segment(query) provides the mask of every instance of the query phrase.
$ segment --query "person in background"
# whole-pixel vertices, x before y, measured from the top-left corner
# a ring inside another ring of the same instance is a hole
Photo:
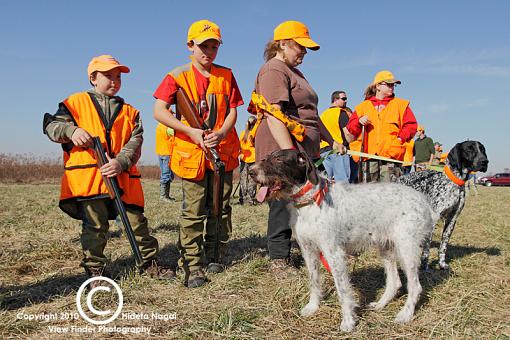
[[[59,104],[58,110],[54,116],[45,116],[44,131],[51,141],[62,144],[65,171],[62,180],[59,207],[71,217],[82,221],[82,231],[80,237],[83,253],[81,265],[90,277],[103,276],[108,260],[104,253],[108,238],[109,220],[114,220],[117,214],[114,203],[109,196],[102,176],[116,178],[123,193],[121,198],[141,253],[143,262],[139,270],[155,278],[169,280],[175,278],[175,271],[159,266],[155,260],[159,250],[158,241],[150,234],[147,220],[144,215],[144,199],[140,176],[136,164],[140,157],[143,138],[143,129],[139,111],[127,103],[117,95],[121,87],[121,74],[130,72],[129,68],[121,64],[111,55],[102,55],[92,58],[88,66],[88,78],[93,88],[87,91],[73,94]],[[98,136],[107,153],[108,163],[98,168],[93,149],[93,136]],[[91,288],[97,285],[98,281],[91,283]]]
[[[305,126],[306,130],[303,142],[297,142],[293,135],[281,120],[264,111],[255,138],[256,161],[265,160],[272,152],[287,149],[296,149],[303,150],[313,161],[320,158],[320,142],[321,138],[325,140],[337,150],[342,151],[342,145],[335,142],[320,120],[317,110],[318,96],[301,71],[297,68],[302,62],[308,50],[316,51],[321,47],[310,38],[308,29],[303,23],[296,21],[286,21],[275,27],[273,39],[268,42],[264,51],[265,63],[259,70],[255,83],[255,93],[264,97],[274,110],[278,110],[287,116],[300,120]],[[290,256],[292,231],[289,224],[290,214],[287,208],[288,201],[282,200],[269,201],[269,211],[267,235],[268,248],[270,260],[270,270],[277,278],[286,276],[296,270]]]
[[[429,166],[430,166],[434,157],[435,150],[433,140],[429,137],[425,135],[425,130],[423,126],[419,126],[417,132],[417,137],[415,140],[414,147],[415,167],[415,171],[420,171],[424,170]]]
[[[350,144],[352,150],[360,151],[362,143],[364,147],[363,152],[403,162],[405,151],[405,143],[413,138],[416,132],[417,122],[407,100],[395,97],[394,90],[396,85],[401,83],[390,71],[384,70],[377,73],[372,82],[365,91],[365,100],[357,106],[350,118],[347,129],[357,140]],[[402,174],[401,163],[372,159],[368,159],[367,182],[392,181]],[[365,129],[365,141],[361,142],[363,125]]]
[[[346,128],[348,122],[352,111],[347,106],[347,96],[345,91],[334,91],[331,96],[331,106],[321,114],[320,119],[331,135],[336,142],[343,144],[346,149],[349,149],[350,135]],[[332,147],[325,141],[321,141],[320,147],[321,157],[324,157],[323,165],[326,171],[328,179],[337,182],[349,183],[351,176],[351,169],[356,163],[352,161],[350,156],[346,154],[342,155],[335,153],[331,153]],[[353,170],[356,172],[356,168]]]
[[[154,118],[161,123],[175,130],[174,145],[171,160],[172,171],[182,179],[183,197],[182,213],[180,223],[178,247],[181,253],[178,265],[185,270],[184,284],[189,288],[200,287],[209,281],[202,268],[213,274],[224,271],[224,262],[232,229],[230,199],[232,191],[233,170],[238,167],[240,147],[235,125],[237,118],[237,107],[243,104],[242,97],[232,70],[214,63],[222,41],[220,27],[209,20],[198,20],[189,27],[186,46],[191,53],[191,62],[176,68],[167,74],[155,92]],[[217,218],[213,216],[214,166],[205,156],[207,149],[215,148],[225,165],[222,215],[219,227]],[[176,103],[176,93],[181,87],[192,103],[197,108],[201,119],[209,126],[208,130],[193,128],[184,120],[179,120],[170,109],[171,105]],[[220,240],[219,259],[215,259],[216,239]]]
[[[239,203],[242,204],[256,205],[258,203],[256,199],[256,193],[257,185],[249,174],[250,167],[255,163],[255,148],[252,141],[248,138],[250,131],[254,128],[256,121],[256,117],[251,115],[250,115],[245,128],[241,133],[239,138],[240,140],[241,151],[240,158],[240,184]]]
[[[174,133],[173,129],[167,127],[159,122],[156,128],[156,146],[155,150],[158,157],[160,169],[160,199],[168,203],[176,200],[170,196],[170,189],[171,183],[174,179],[174,175],[170,167],[170,162],[173,146]]]

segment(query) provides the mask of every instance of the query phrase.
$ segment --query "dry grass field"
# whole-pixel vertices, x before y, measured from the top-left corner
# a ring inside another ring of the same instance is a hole
[[[150,327],[150,338],[162,339],[179,338],[271,338],[313,339],[334,338],[384,339],[404,338],[509,339],[510,333],[510,187],[479,188],[478,196],[470,195],[452,238],[449,249],[451,272],[440,271],[434,264],[432,272],[421,274],[421,282],[424,289],[413,322],[400,326],[392,320],[405,301],[405,290],[381,312],[366,311],[365,306],[381,294],[384,283],[383,267],[373,252],[365,253],[349,265],[360,306],[358,327],[352,335],[338,331],[341,314],[330,274],[323,271],[323,288],[327,297],[314,317],[304,319],[299,316],[299,310],[307,301],[308,293],[306,268],[302,267],[298,276],[278,281],[269,273],[265,247],[267,206],[247,207],[233,204],[233,232],[229,257],[230,265],[224,273],[210,275],[211,283],[197,289],[188,289],[182,286],[182,274],[176,282],[166,283],[135,274],[131,269],[134,262],[126,239],[113,221],[106,253],[111,260],[110,271],[121,287],[124,296],[123,315],[107,326],[117,328],[104,331],[80,318],[75,319],[77,309],[75,301],[78,289],[86,278],[79,264],[81,257],[79,238],[80,223],[63,214],[57,207],[59,187],[56,183],[28,184],[0,184],[0,338],[31,338],[36,339],[59,338],[148,338],[147,334],[121,333],[130,331],[130,327]],[[174,265],[178,255],[176,247],[180,201],[168,204],[158,200],[158,181],[145,179],[146,214],[154,234],[160,241],[162,263]],[[108,309],[116,301],[100,292],[94,300],[99,309]],[[435,233],[431,259],[436,260],[439,232]],[[172,185],[173,197],[179,197],[180,182]],[[147,320],[131,319],[129,315],[149,316]],[[58,326],[60,331],[67,329],[67,333],[55,333]],[[167,316],[167,320],[158,319],[156,315]]]

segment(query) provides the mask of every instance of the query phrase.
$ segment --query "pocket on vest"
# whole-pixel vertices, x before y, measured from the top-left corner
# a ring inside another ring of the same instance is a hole
[[[176,142],[173,149],[171,160],[171,170],[178,176],[185,179],[198,181],[204,179],[205,169],[205,155],[202,149],[199,146],[176,138]]]

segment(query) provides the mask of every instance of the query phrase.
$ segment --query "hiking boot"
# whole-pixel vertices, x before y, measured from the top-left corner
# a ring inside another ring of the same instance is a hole
[[[211,261],[211,262],[208,263],[206,270],[210,273],[220,273],[224,271],[225,270],[225,266],[223,264]]]
[[[175,202],[175,199],[170,196],[170,182],[165,184],[160,184],[160,200],[170,203],[171,202]]]
[[[156,260],[151,260],[151,261],[145,264],[141,269],[141,273],[143,273],[147,275],[152,278],[162,280],[172,280],[176,278],[176,272],[170,268],[164,267],[157,264]]]
[[[270,259],[269,271],[278,279],[284,279],[290,276],[297,274],[298,270],[294,264],[290,257],[282,259]]]
[[[208,281],[207,277],[205,275],[201,269],[199,269],[194,271],[190,272],[189,276],[187,280],[186,285],[188,288],[193,288],[200,287],[207,283]]]

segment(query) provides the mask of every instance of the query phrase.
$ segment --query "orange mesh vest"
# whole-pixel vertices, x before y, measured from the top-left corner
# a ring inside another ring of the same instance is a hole
[[[245,162],[246,163],[254,163],[255,161],[255,148],[253,144],[248,137],[244,142],[244,137],[246,132],[247,131],[243,130],[239,138],[240,140],[241,153],[240,157],[241,161]]]
[[[351,150],[360,151],[402,161],[405,153],[405,145],[398,140],[398,135],[401,129],[404,112],[409,105],[409,101],[399,98],[393,98],[382,111],[378,112],[370,100],[365,100],[354,109],[359,117],[367,115],[373,124],[366,126],[364,150],[361,150],[361,133],[356,141],[350,143]],[[358,161],[359,157],[353,157],[354,160]]]
[[[128,104],[123,104],[110,127],[107,141],[107,129],[94,105],[89,93],[83,92],[72,95],[63,102],[71,114],[77,126],[84,129],[92,136],[99,136],[105,150],[113,157],[119,153],[124,145],[128,142],[135,125],[135,119],[139,112]],[[65,169],[61,185],[60,207],[73,218],[82,219],[72,207],[76,198],[91,198],[95,196],[107,196],[107,190],[97,166],[97,162],[92,148],[85,149],[73,146],[69,152],[64,151],[63,157]],[[140,178],[140,174],[136,166],[133,166],[116,177],[123,194],[121,198],[123,203],[144,209],[144,198]]]
[[[185,134],[176,130],[173,150],[171,160],[171,168],[177,176],[190,180],[199,181],[204,177],[206,168],[213,170],[213,166],[205,157],[204,151]],[[213,64],[211,68],[208,87],[206,93],[206,98],[209,109],[209,120],[214,122],[213,130],[219,130],[223,125],[227,115],[230,111],[229,98],[232,87],[232,73],[230,69]],[[225,162],[225,171],[233,171],[239,164],[240,143],[235,128],[232,128],[216,148],[222,161]],[[199,104],[199,98],[196,81],[192,67],[192,62],[173,70],[169,74],[186,93],[191,102],[198,110]],[[183,118],[182,117],[182,124],[190,125]]]
[[[172,153],[173,144],[174,136],[168,136],[167,131],[168,128],[164,125],[160,123],[159,123],[156,128],[156,144],[155,151],[157,155],[171,155]]]

